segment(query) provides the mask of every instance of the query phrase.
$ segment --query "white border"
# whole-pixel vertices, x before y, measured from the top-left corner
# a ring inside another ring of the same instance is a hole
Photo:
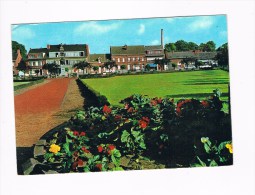
[[[254,99],[254,57],[255,53],[254,44],[255,5],[253,1],[217,1],[211,2],[205,0],[201,1],[137,1],[133,2],[127,1],[100,2],[80,1],[1,1],[0,8],[1,35],[0,48],[0,62],[0,110],[1,167],[0,194],[6,195],[27,194],[73,194],[77,193],[84,194],[92,193],[97,194],[189,194],[203,195],[240,194],[250,195],[254,194],[254,153]],[[210,168],[175,169],[105,173],[71,174],[38,176],[17,176],[16,168],[15,134],[11,58],[11,29],[10,24],[20,23],[72,21],[87,20],[138,18],[201,15],[211,15],[214,14],[227,14],[228,20],[228,35],[231,67],[230,71],[234,148],[234,166]]]

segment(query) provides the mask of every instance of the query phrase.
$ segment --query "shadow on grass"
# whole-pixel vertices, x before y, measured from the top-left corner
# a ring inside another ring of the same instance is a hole
[[[33,147],[18,147],[16,148],[17,156],[17,171],[18,175],[23,175],[22,163],[23,165],[29,158],[33,158]]]
[[[180,94],[170,95],[166,97],[173,98],[206,98],[212,95],[212,93],[197,93],[195,94]],[[227,93],[223,93],[222,92],[221,97],[228,97],[229,94]]]

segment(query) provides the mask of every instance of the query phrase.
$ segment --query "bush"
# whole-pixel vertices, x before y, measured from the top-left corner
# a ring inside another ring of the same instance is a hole
[[[99,107],[90,107],[83,111],[78,111],[69,121],[69,127],[50,138],[47,153],[44,159],[44,163],[49,166],[57,164],[62,166],[53,168],[61,172],[94,171],[98,170],[97,166],[101,166],[100,170],[121,170],[130,169],[121,163],[121,156],[130,156],[134,161],[142,156],[162,162],[168,167],[183,167],[198,166],[199,163],[206,166],[216,165],[227,165],[231,164],[232,153],[222,146],[231,143],[231,123],[229,114],[222,112],[222,103],[219,97],[219,92],[214,90],[214,94],[207,99],[202,101],[195,99],[181,99],[176,104],[172,98],[161,98],[157,97],[153,98],[136,94],[122,100],[123,108],[106,105]],[[205,148],[207,153],[205,154],[201,140],[204,137],[209,137],[215,143],[224,143],[218,146],[211,145]],[[226,160],[218,161],[224,157],[229,158]],[[109,154],[109,148],[115,150]],[[209,151],[208,147],[211,147],[210,154]],[[202,163],[206,158],[206,163]]]

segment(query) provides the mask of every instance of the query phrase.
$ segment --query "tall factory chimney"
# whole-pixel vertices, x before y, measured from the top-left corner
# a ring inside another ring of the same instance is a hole
[[[164,38],[163,29],[161,29],[161,45],[164,50]]]

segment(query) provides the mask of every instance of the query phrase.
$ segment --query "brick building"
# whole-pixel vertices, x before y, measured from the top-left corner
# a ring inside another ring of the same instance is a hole
[[[13,75],[18,75],[19,73],[19,72],[16,68],[22,59],[21,52],[20,54],[20,49],[16,50],[18,51],[13,51],[12,56],[13,70]]]

